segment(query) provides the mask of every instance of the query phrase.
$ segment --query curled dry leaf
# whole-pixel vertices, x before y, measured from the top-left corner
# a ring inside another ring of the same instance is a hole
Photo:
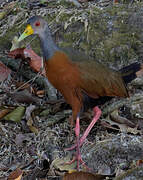
[[[111,119],[118,123],[123,124],[125,124],[130,127],[134,128],[135,126],[135,124],[126,118],[119,115],[119,114],[118,110],[116,110],[112,112],[110,116],[111,116]]]
[[[121,130],[119,131],[124,132],[135,134],[141,134],[142,133],[141,130],[138,130],[137,127],[133,128],[130,127],[125,124],[121,124],[116,122],[114,122],[111,120],[109,119],[111,118],[106,118],[105,120],[104,118],[105,124],[106,122],[110,124],[108,125],[106,124],[106,127],[117,130]],[[114,127],[118,127],[120,129],[114,128]],[[115,126],[113,127],[111,127],[111,126]],[[103,122],[102,124],[104,125]]]
[[[9,52],[8,55],[10,57],[16,59],[20,58],[25,61],[27,61],[28,59],[30,67],[35,71],[38,72],[42,72],[41,74],[45,75],[45,70],[43,68],[43,63],[42,58],[35,53],[32,49],[24,48],[18,48],[14,50]]]
[[[24,54],[26,58],[30,58],[29,64],[31,68],[37,72],[40,72],[41,71],[44,76],[46,76],[45,71],[45,69],[43,69],[43,62],[42,58],[35,53],[32,49],[29,49],[25,48],[24,50]]]
[[[21,169],[18,168],[10,174],[8,178],[8,180],[21,180],[23,172]]]
[[[0,110],[0,120],[2,118],[12,110],[9,109],[2,109],[4,110]]]
[[[0,82],[1,82],[7,79],[11,72],[11,70],[0,61]]]
[[[24,53],[24,49],[26,48],[18,48],[14,50],[13,50],[8,53],[8,55],[10,58],[17,59],[22,58],[20,59],[25,60],[26,59]]]

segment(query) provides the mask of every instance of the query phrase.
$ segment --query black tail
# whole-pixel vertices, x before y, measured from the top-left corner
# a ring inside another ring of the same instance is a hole
[[[134,63],[125,67],[120,69],[119,72],[121,72],[123,79],[126,85],[127,84],[131,82],[131,81],[135,79],[138,75],[139,73],[139,75],[143,73],[143,71],[142,73],[143,69],[141,68],[143,68],[141,64],[137,62],[135,63]]]

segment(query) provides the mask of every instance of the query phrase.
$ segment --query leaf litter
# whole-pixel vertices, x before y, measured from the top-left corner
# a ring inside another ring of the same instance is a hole
[[[65,168],[60,166],[61,162],[63,162],[62,158],[70,155],[62,149],[70,145],[74,140],[74,133],[70,134],[70,127],[68,119],[71,114],[71,111],[68,105],[61,99],[59,104],[58,96],[55,103],[47,103],[47,97],[43,95],[37,97],[37,96],[41,90],[37,86],[35,82],[30,83],[30,88],[35,89],[36,93],[30,91],[28,86],[25,91],[21,88],[17,89],[16,82],[10,80],[11,85],[9,87],[9,83],[1,85],[1,95],[7,93],[8,97],[2,103],[3,106],[12,106],[13,108],[10,113],[6,110],[1,112],[0,133],[1,140],[0,141],[1,146],[0,151],[1,162],[0,163],[0,177],[10,177],[10,172],[16,173],[18,175],[17,169],[22,169],[23,177],[30,179],[32,177],[41,179],[44,173],[46,177],[50,167],[49,175],[53,177],[63,174],[63,171],[68,171],[72,169],[71,167]],[[128,104],[130,111],[119,111],[126,104],[122,101],[113,111],[109,103],[113,103],[113,106],[117,105],[116,102],[111,102],[104,105],[103,110],[108,106],[108,110],[109,115],[105,114],[92,131],[88,138],[89,140],[82,148],[82,153],[87,148],[88,150],[84,157],[94,170],[96,173],[112,175],[117,171],[116,169],[123,160],[130,159],[129,164],[132,164],[132,160],[141,161],[141,149],[142,141],[139,135],[142,134],[142,127],[139,127],[139,121],[143,121],[138,115],[142,114],[141,108],[142,106],[142,101],[140,101],[140,105],[138,105],[138,100],[135,99]],[[88,22],[84,16],[78,16],[78,11],[75,10],[75,14],[66,21],[65,28],[67,28],[72,24],[72,20],[84,22],[85,29],[88,30]],[[12,18],[13,19],[12,24],[15,24],[19,23],[19,18],[23,17],[24,11]],[[24,49],[28,52],[24,58],[36,56],[35,51]],[[89,123],[88,121],[81,121],[81,133],[86,128]],[[135,124],[128,117],[124,117],[124,114],[130,114],[132,118],[137,116],[137,120]],[[25,83],[26,79],[18,76],[14,78],[20,82]],[[63,9],[63,11],[57,13],[56,21],[59,22],[60,17],[65,9]],[[113,160],[113,166],[108,167],[109,159]],[[97,170],[92,158],[96,158],[98,162],[95,161],[98,165]],[[11,49],[20,48],[15,39],[15,46]],[[105,121],[108,125],[102,126],[100,121]],[[132,150],[134,158],[131,158],[128,154]],[[45,162],[48,162],[51,166],[46,165],[46,174],[44,167]],[[38,69],[34,64],[35,71],[40,71],[41,67]],[[125,152],[125,156],[120,157],[124,151]],[[99,156],[103,161],[102,163],[98,158]],[[19,6],[15,11],[20,11]],[[21,173],[17,178],[21,179]],[[96,157],[95,152],[97,151],[98,157]],[[66,9],[70,13],[73,11]],[[90,120],[92,117],[92,112],[90,115]],[[128,133],[130,134],[123,134],[120,132]],[[122,123],[125,119],[126,124]],[[4,34],[8,28],[5,28]],[[141,94],[139,99],[142,100]],[[74,177],[74,173],[70,176]],[[119,154],[117,150],[121,151]],[[82,174],[80,172],[79,178]],[[41,63],[41,59],[38,63]],[[43,174],[39,173],[43,171]],[[101,170],[99,171],[98,166]]]

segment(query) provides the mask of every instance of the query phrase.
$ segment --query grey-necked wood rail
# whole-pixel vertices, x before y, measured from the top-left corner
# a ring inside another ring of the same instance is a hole
[[[99,105],[100,101],[104,101],[109,99],[115,96],[124,97],[128,97],[128,92],[126,86],[126,84],[135,78],[142,73],[143,66],[141,64],[137,63],[132,64],[122,69],[118,72],[106,67],[102,64],[82,53],[71,49],[62,49],[57,46],[53,40],[51,34],[48,24],[42,17],[38,16],[32,16],[27,22],[27,26],[25,30],[20,37],[18,41],[20,41],[29,36],[33,34],[37,34],[40,38],[41,46],[43,54],[46,76],[50,82],[55,88],[59,90],[64,97],[67,103],[71,105],[72,109],[72,117],[73,121],[76,120],[75,131],[77,141],[75,145],[68,149],[70,150],[76,148],[77,152],[75,157],[72,162],[77,160],[77,167],[79,170],[79,162],[84,163],[81,157],[80,151],[80,147],[83,143],[92,128],[101,115],[101,110],[95,105]],[[93,112],[94,110],[94,115],[93,119],[86,130],[81,138],[79,138],[80,130],[80,122],[79,124],[80,113],[88,109],[90,105],[94,105]]]

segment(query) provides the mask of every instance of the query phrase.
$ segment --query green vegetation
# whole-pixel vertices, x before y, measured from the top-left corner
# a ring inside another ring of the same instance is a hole
[[[127,64],[133,61],[138,61],[141,56],[142,58],[143,46],[142,29],[143,21],[139,22],[138,19],[143,19],[141,11],[141,7],[139,3],[131,8],[126,5],[121,5],[115,6],[108,8],[102,10],[95,7],[84,9],[79,10],[74,7],[67,9],[65,6],[65,1],[63,7],[61,7],[62,2],[61,0],[60,5],[61,9],[56,9],[58,10],[48,14],[45,17],[49,23],[52,30],[56,32],[54,35],[56,41],[59,45],[61,47],[71,46],[86,52],[100,61],[107,64],[111,63],[120,64]],[[24,24],[23,23],[22,27],[17,26],[10,28],[4,36],[0,38],[0,43],[1,48],[6,49],[10,48],[12,38],[18,31],[22,32]],[[32,43],[32,47],[39,55],[41,51],[40,48],[41,47],[36,45],[39,44],[38,40],[34,40]],[[27,38],[25,43],[29,41]],[[57,27],[60,29],[56,31]]]

